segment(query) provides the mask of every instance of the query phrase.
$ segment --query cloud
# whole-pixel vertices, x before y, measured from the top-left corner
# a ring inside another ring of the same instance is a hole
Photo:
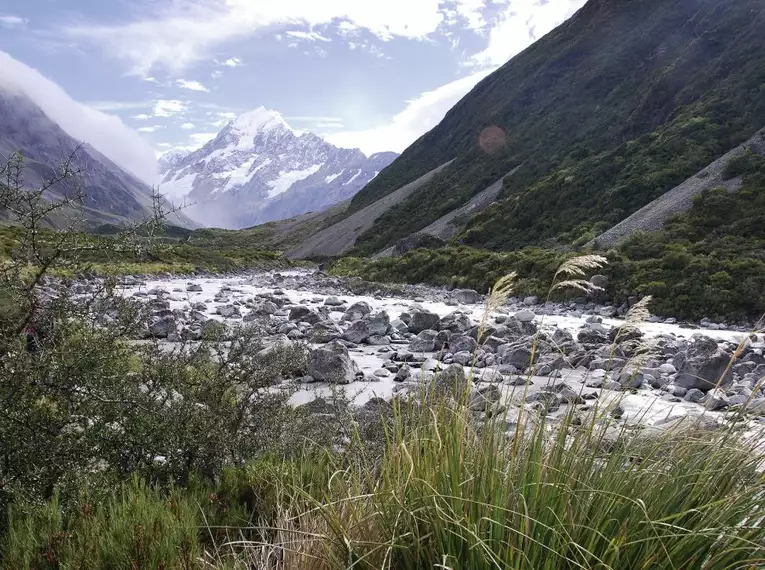
[[[138,132],[151,133],[156,131],[159,129],[164,128],[163,126],[159,125],[156,125],[152,126],[148,126],[137,128]]]
[[[297,122],[327,122],[338,123],[342,124],[344,122],[342,118],[337,117],[319,116],[289,116],[284,118],[288,121]]]
[[[153,117],[168,117],[185,112],[188,108],[185,102],[178,100],[168,100],[160,99],[155,102],[153,108]]]
[[[385,41],[395,38],[424,39],[437,30],[443,19],[440,0],[389,0],[385,2],[374,0],[282,0],[270,2],[246,0],[187,0],[183,2],[154,3],[154,10],[143,10],[141,19],[115,25],[100,25],[90,22],[64,28],[60,31],[66,36],[103,46],[116,57],[127,62],[132,74],[147,75],[156,67],[163,67],[177,74],[193,63],[206,58],[218,47],[234,39],[271,32],[276,28],[293,27],[297,24],[311,27],[346,24],[345,31],[351,27],[365,30]]]
[[[113,116],[73,100],[63,89],[37,71],[16,60],[0,50],[0,85],[17,90],[25,94],[37,104],[45,114],[73,138],[91,145],[121,167],[131,172],[148,183],[154,183],[157,178],[156,165],[153,148],[133,130],[126,126],[119,117]]]
[[[392,151],[401,152],[424,133],[436,126],[450,109],[481,80],[493,70],[483,70],[444,85],[432,91],[423,93],[407,103],[405,108],[395,116],[389,124],[361,131],[346,131],[324,135],[325,139],[335,145],[348,148],[359,148],[367,154],[382,151]]]
[[[151,117],[147,114],[143,113],[132,116],[131,118],[135,120],[147,120]]]
[[[585,4],[585,0],[530,0],[521,2],[511,2],[494,23],[489,32],[488,46],[484,50],[470,57],[470,63],[480,66],[500,66],[534,42],[551,31],[571,16]]]
[[[28,19],[19,17],[14,15],[0,15],[0,26],[8,28],[24,28],[28,23]]]
[[[210,90],[201,83],[197,81],[191,81],[183,79],[176,80],[176,84],[180,87],[184,89],[195,91],[206,92]]]
[[[218,134],[217,132],[209,132],[207,133],[204,132],[200,133],[195,133],[190,135],[188,139],[192,142],[192,146],[183,148],[190,148],[195,149],[201,147],[208,142],[214,139]]]
[[[140,109],[151,107],[153,103],[150,101],[94,101],[85,103],[87,106],[100,111],[118,111]]]
[[[243,65],[241,60],[239,58],[233,57],[235,58],[230,58],[224,61],[222,65],[233,68]]]
[[[331,42],[331,39],[328,38],[317,32],[311,31],[312,32],[294,31],[287,31],[286,35],[294,38],[309,41],[314,41]]]
[[[186,122],[181,125],[181,128],[185,130],[190,130],[195,128],[195,126],[194,124],[190,122]]]

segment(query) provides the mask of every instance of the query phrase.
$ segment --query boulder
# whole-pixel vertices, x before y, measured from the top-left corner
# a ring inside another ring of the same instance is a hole
[[[529,309],[524,309],[517,312],[514,317],[522,323],[528,323],[533,322],[536,316],[534,312]]]
[[[452,298],[453,298],[460,303],[465,304],[477,304],[483,302],[483,296],[474,290],[468,289],[462,289],[458,290],[454,290],[452,293]]]
[[[288,317],[290,321],[303,321],[311,312],[310,308],[303,306],[295,306],[290,308]]]
[[[189,292],[202,292],[203,290],[202,286],[198,284],[193,283],[189,283],[186,287],[186,291]]]
[[[354,382],[356,375],[359,371],[357,366],[350,357],[347,348],[337,341],[333,341],[322,347],[314,350],[310,353],[308,368],[308,374],[318,381],[326,382],[336,384],[348,384]]]
[[[605,289],[609,286],[609,281],[608,277],[604,275],[596,274],[591,277],[589,281],[592,285],[601,289]]]
[[[451,394],[459,397],[468,387],[468,382],[463,367],[458,364],[453,364],[440,371],[436,376],[434,383],[434,388],[437,393],[442,394]]]
[[[527,306],[532,306],[538,304],[538,297],[536,296],[528,296],[523,300],[523,304]]]
[[[152,320],[148,327],[149,333],[152,337],[159,338],[167,338],[169,334],[177,332],[177,325],[174,317],[169,315],[169,316],[162,317]]]
[[[357,320],[350,325],[343,334],[342,338],[352,343],[359,344],[371,336],[370,328],[368,322],[364,320]]]
[[[344,304],[344,301],[340,300],[338,297],[334,296],[330,296],[325,299],[324,304],[326,306],[335,307],[340,306]]]
[[[332,321],[322,321],[315,324],[307,334],[306,337],[309,342],[319,344],[323,344],[337,339],[341,337],[343,333],[337,324]],[[279,328],[279,332],[283,332],[288,335],[294,329],[284,330],[281,330],[291,323],[286,323]]]
[[[453,333],[458,334],[467,332],[472,326],[472,320],[466,315],[459,312],[453,312],[441,319],[438,326],[439,330],[447,330]]]
[[[408,350],[415,353],[420,352],[434,352],[436,349],[436,339],[439,333],[434,330],[426,329],[428,330],[421,331],[416,338],[411,341]]]
[[[451,338],[449,342],[449,348],[453,353],[464,352],[473,353],[476,349],[478,345],[477,341],[472,337],[464,335],[460,335]]]
[[[705,349],[699,350],[694,350],[692,345],[688,352],[688,356],[682,364],[676,377],[674,383],[689,389],[693,388],[704,391],[710,390],[719,385],[725,387],[732,382],[733,374],[729,367],[731,356],[715,346],[714,352],[709,352]]]
[[[437,329],[440,319],[437,314],[424,311],[417,311],[412,314],[412,316],[408,326],[409,331],[415,334],[418,334],[424,330],[432,329],[433,330]]]
[[[343,322],[344,321],[352,322],[361,319],[372,312],[372,308],[367,302],[362,301],[353,304],[346,310],[342,318]]]
[[[573,344],[574,341],[573,336],[570,332],[564,329],[556,328],[555,332],[553,333],[552,340],[555,345],[560,346],[566,345]]]
[[[381,336],[386,334],[390,326],[390,317],[385,311],[381,311],[373,315],[364,317],[363,321],[367,322],[370,335],[374,335]]]
[[[241,318],[241,313],[239,307],[235,305],[227,305],[223,306],[219,306],[215,312],[225,318]]]
[[[530,365],[532,353],[530,349],[526,347],[517,347],[511,349],[506,352],[502,360],[503,364],[511,365],[520,370],[524,370]]]

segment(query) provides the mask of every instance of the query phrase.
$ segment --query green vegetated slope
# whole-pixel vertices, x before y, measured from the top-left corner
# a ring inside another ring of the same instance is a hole
[[[632,295],[653,295],[651,310],[658,314],[690,319],[713,318],[756,320],[765,313],[765,165],[765,158],[753,153],[747,153],[728,163],[726,177],[743,176],[742,189],[730,194],[721,188],[703,193],[697,197],[691,210],[672,219],[662,231],[637,234],[607,254],[610,263],[605,271],[611,283],[606,295],[620,302]],[[521,276],[515,291],[544,295],[556,269],[562,261],[573,253],[535,247],[528,247],[508,252],[495,252],[463,246],[453,246],[432,250],[419,249],[398,257],[370,260],[350,258],[339,261],[332,270],[337,274],[358,275],[374,281],[408,282],[467,287],[487,291],[499,277],[515,270]]]
[[[573,243],[614,224],[668,190],[749,137],[765,124],[765,4],[760,0],[721,1],[717,0],[591,0],[572,18],[482,81],[446,115],[439,125],[416,142],[353,199],[348,212],[356,211],[436,166],[457,157],[452,166],[410,198],[389,211],[357,241],[357,252],[368,255],[423,227],[465,201],[520,164],[520,170],[506,181],[499,202],[469,223],[463,243],[495,249],[508,249],[537,244],[552,238]],[[482,130],[497,125],[506,133],[504,149],[489,154],[478,143]]]

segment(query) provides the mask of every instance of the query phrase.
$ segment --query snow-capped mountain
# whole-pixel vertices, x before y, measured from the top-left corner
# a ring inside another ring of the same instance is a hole
[[[312,133],[299,134],[292,130],[280,114],[260,107],[233,120],[212,140],[199,149],[186,155],[175,153],[162,156],[159,160],[163,181],[159,189],[175,202],[192,203],[184,212],[200,223],[227,228],[241,228],[312,211],[319,211],[353,196],[399,155],[395,153],[379,153],[368,157],[359,150],[338,148]]]

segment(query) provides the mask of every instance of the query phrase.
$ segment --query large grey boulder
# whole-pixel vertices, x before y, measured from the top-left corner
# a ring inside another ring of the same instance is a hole
[[[441,319],[439,323],[439,330],[447,330],[453,333],[459,334],[468,331],[472,326],[472,320],[466,315],[459,312],[453,312]]]
[[[440,394],[451,394],[459,397],[467,388],[468,383],[463,366],[458,364],[454,364],[437,373],[434,383],[434,390]]]
[[[316,380],[336,384],[348,384],[354,382],[359,369],[350,357],[347,348],[337,341],[333,341],[323,347],[313,350],[310,355],[308,367],[308,374]]]
[[[483,302],[483,296],[474,290],[468,289],[463,289],[459,290],[454,290],[451,297],[460,303],[467,304],[477,304]]]
[[[688,389],[693,388],[704,391],[709,391],[719,384],[724,387],[730,384],[734,378],[729,366],[731,362],[731,356],[717,346],[715,341],[706,337],[701,337],[690,345],[686,358],[677,360],[683,360],[678,370],[674,383]]]
[[[177,332],[177,325],[174,317],[169,315],[155,319],[150,323],[148,328],[150,336],[157,338],[167,338],[169,334]]]
[[[433,330],[437,329],[440,319],[437,314],[424,311],[418,311],[413,313],[408,326],[410,333],[418,334],[424,330],[432,329]]]
[[[373,315],[364,317],[364,320],[367,324],[371,335],[381,336],[386,334],[390,326],[390,317],[385,311],[381,311]]]
[[[312,343],[321,344],[333,341],[341,337],[343,333],[337,324],[332,321],[322,321],[313,326],[306,336],[307,340]]]
[[[503,364],[511,365],[520,370],[524,370],[530,365],[532,353],[530,349],[526,347],[519,347],[510,350],[505,354],[502,360]]]
[[[220,306],[216,309],[217,314],[225,318],[241,318],[241,313],[239,307],[235,305],[226,305],[224,306]]]
[[[477,341],[472,337],[465,335],[460,335],[452,338],[449,342],[449,348],[453,353],[464,352],[473,353],[476,349],[478,345]]]
[[[367,302],[362,301],[353,304],[346,310],[342,318],[343,322],[344,321],[352,322],[360,319],[368,315],[372,312],[372,308]]]
[[[438,331],[428,329],[427,330],[421,331],[416,338],[411,341],[409,345],[408,350],[414,353],[423,352],[434,352],[436,349],[436,339],[438,335]]]
[[[536,316],[534,312],[529,309],[524,309],[519,311],[515,314],[515,318],[522,323],[528,323],[533,322]]]
[[[364,320],[357,320],[350,325],[343,334],[342,338],[350,342],[358,344],[362,342],[372,335],[368,322]]]

